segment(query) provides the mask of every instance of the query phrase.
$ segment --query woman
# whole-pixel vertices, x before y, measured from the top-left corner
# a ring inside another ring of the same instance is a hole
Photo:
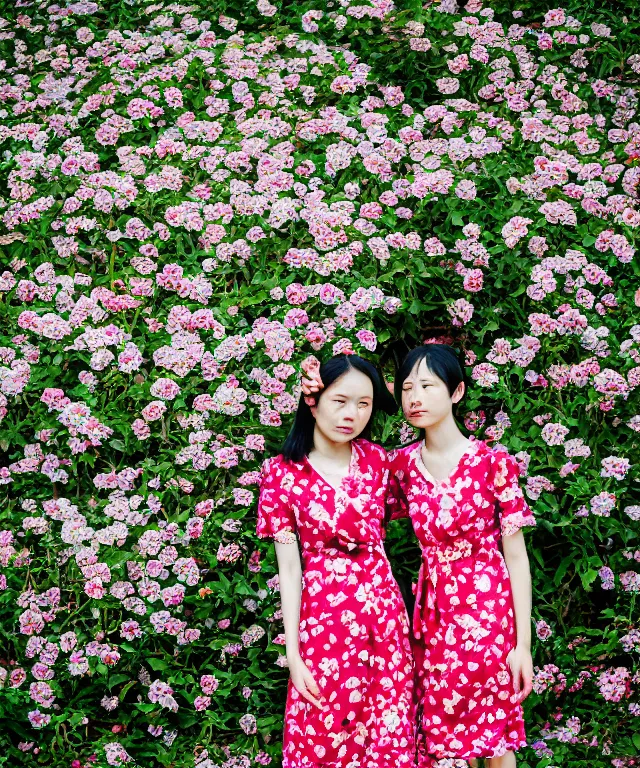
[[[521,703],[532,688],[531,629],[531,580],[522,527],[536,523],[518,484],[519,468],[514,458],[504,451],[488,447],[483,441],[463,436],[453,416],[453,407],[464,395],[463,373],[453,348],[430,343],[410,352],[400,368],[394,389],[408,423],[422,431],[423,439],[391,454],[391,499],[394,517],[410,516],[423,552],[413,619],[417,690],[419,710],[418,765],[422,768],[443,759],[475,762],[475,758],[490,758],[491,768],[514,768],[514,751],[526,744]]]
[[[385,450],[363,438],[378,407],[395,410],[395,405],[375,367],[361,357],[342,355],[305,370],[312,377],[303,381],[308,396],[301,397],[295,420],[281,455],[264,462],[258,513],[258,535],[275,539],[290,680],[286,707],[283,758],[283,768],[392,768],[415,765],[415,715],[413,707],[413,674],[408,617],[383,547],[388,465]]]

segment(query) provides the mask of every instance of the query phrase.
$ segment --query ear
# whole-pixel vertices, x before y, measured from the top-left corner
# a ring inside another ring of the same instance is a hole
[[[465,393],[465,386],[464,382],[460,382],[453,394],[451,399],[454,404],[459,402],[463,397]]]
[[[314,405],[310,405],[310,410],[312,415],[315,420],[317,416],[317,403],[312,404]]]

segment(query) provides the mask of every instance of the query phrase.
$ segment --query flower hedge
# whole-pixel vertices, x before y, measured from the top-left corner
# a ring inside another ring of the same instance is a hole
[[[447,338],[464,350],[471,385],[461,414],[467,430],[516,454],[539,526],[529,538],[534,584],[536,683],[526,708],[530,741],[521,766],[628,766],[640,762],[639,590],[640,272],[636,255],[640,169],[638,14],[634,7],[614,11],[501,4],[390,2],[165,2],[20,2],[0,18],[0,313],[0,482],[5,487],[0,524],[1,688],[0,766],[243,766],[278,764],[286,675],[274,554],[253,535],[259,462],[278,450],[298,401],[297,370],[303,356],[354,351],[380,361],[392,377],[391,357],[428,338]],[[415,576],[417,553],[409,529],[399,522],[389,531],[388,550],[399,577]],[[376,437],[389,447],[411,437],[399,417],[378,424]]]

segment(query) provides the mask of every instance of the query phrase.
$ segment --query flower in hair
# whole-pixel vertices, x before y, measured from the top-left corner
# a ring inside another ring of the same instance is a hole
[[[301,362],[301,366],[302,370],[305,375],[301,377],[301,384],[305,402],[310,406],[315,405],[318,393],[324,388],[324,384],[320,375],[320,362],[315,356],[311,355]]]

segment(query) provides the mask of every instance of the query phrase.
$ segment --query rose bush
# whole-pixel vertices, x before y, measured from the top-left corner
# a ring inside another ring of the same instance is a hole
[[[2,765],[251,766],[278,762],[286,676],[274,554],[253,536],[259,462],[278,449],[297,403],[299,363],[304,357],[354,351],[382,361],[391,377],[390,356],[429,338],[448,338],[464,351],[471,385],[461,415],[468,431],[515,452],[540,527],[529,537],[534,583],[536,690],[526,705],[531,747],[522,754],[523,766],[634,766],[640,758],[640,634],[634,597],[640,588],[637,478],[640,366],[640,274],[637,257],[640,127],[636,121],[640,55],[632,48],[640,27],[635,9],[597,16],[584,7],[497,6],[375,2],[235,2],[176,4],[80,2],[15,4],[0,23],[1,178],[0,481],[4,487],[0,540]],[[407,528],[398,522],[389,532],[389,552],[400,576],[415,576],[417,551]],[[389,446],[411,437],[399,417],[376,424],[376,437]]]

